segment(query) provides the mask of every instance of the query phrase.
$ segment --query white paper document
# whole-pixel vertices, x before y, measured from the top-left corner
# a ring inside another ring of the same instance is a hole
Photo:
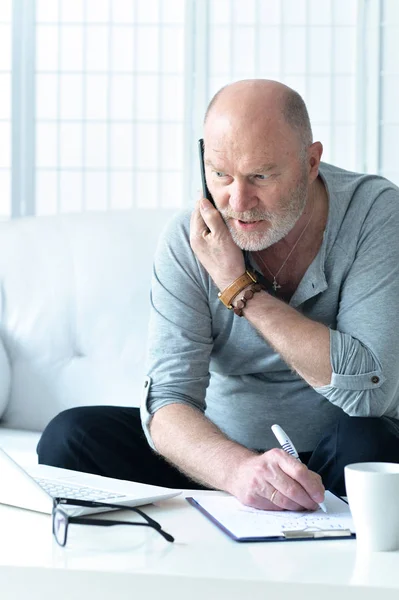
[[[327,491],[325,495],[325,504],[327,508],[327,514],[320,509],[313,512],[306,511],[302,512],[288,511],[271,511],[255,509],[242,504],[235,498],[231,496],[221,497],[213,496],[188,499],[191,505],[199,509],[202,513],[234,539],[244,541],[273,538],[283,538],[287,531],[320,531],[324,532],[342,530],[355,531],[349,507],[347,503],[331,493]],[[324,536],[328,538],[328,533]]]

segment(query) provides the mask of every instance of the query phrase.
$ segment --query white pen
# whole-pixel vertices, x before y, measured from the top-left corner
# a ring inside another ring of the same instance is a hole
[[[276,438],[283,449],[286,452],[292,456],[296,459],[301,462],[297,451],[294,445],[288,436],[282,428],[278,425],[274,424],[271,428]],[[327,509],[324,502],[319,503],[319,507],[326,513]]]

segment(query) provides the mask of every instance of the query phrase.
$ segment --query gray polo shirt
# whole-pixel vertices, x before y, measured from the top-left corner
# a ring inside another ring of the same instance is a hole
[[[278,445],[269,427],[276,422],[285,429],[299,451],[313,450],[322,434],[332,428],[341,410],[352,416],[399,416],[399,188],[382,177],[353,173],[322,163],[320,173],[328,190],[329,204],[328,220],[321,247],[291,299],[290,305],[304,315],[330,328],[330,354],[333,373],[330,385],[313,388],[296,374],[245,318],[238,318],[217,299],[218,290],[191,250],[189,240],[189,212],[179,213],[166,229],[160,241],[155,260],[151,296],[152,310],[149,330],[147,374],[152,379],[141,405],[142,421],[148,440],[152,444],[148,428],[152,413],[170,403],[186,404],[201,411],[232,439],[251,449],[265,450]]]

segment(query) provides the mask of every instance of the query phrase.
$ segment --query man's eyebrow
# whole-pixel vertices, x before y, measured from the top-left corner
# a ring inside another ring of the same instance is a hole
[[[260,173],[264,173],[275,169],[276,167],[277,169],[277,164],[275,163],[266,163],[261,165],[256,168],[252,169],[251,172],[255,174]]]
[[[211,160],[207,159],[205,160],[205,164],[212,167],[216,169],[216,166]]]

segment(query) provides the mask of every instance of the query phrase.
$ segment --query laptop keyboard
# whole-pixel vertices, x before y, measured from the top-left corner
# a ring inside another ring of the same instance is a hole
[[[35,478],[35,481],[49,494],[53,497],[58,497],[72,499],[76,499],[103,502],[111,502],[125,498],[127,496],[123,494],[116,494],[105,490],[101,490],[82,486],[65,485],[55,481],[39,478]]]

